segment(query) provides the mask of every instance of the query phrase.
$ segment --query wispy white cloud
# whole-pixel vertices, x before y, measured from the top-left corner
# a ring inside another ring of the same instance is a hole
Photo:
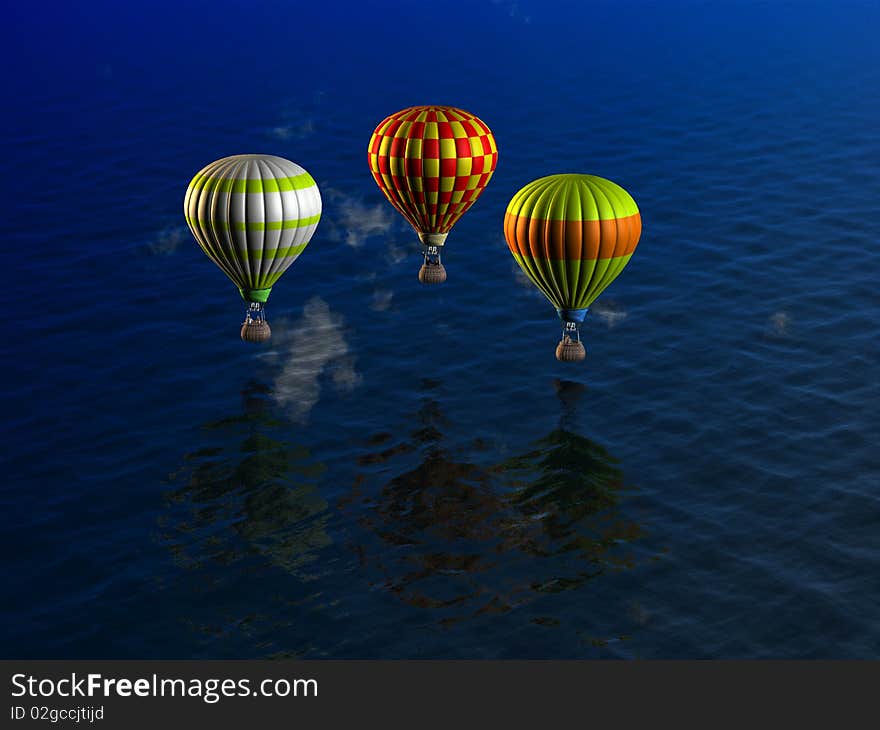
[[[406,260],[411,253],[420,250],[416,247],[417,241],[414,234],[413,239],[413,244],[409,252],[406,247],[401,246],[394,242],[388,242],[386,249],[386,259],[392,264],[398,264]]]
[[[530,294],[537,297],[543,297],[542,293],[528,277],[512,257],[510,260],[511,271],[516,282],[520,286]],[[503,242],[501,243],[506,247],[507,243]]]
[[[791,322],[791,317],[787,312],[779,311],[771,315],[768,319],[765,331],[769,337],[784,338],[788,336],[790,332]]]
[[[535,289],[534,285],[522,269],[518,266],[514,264],[511,268],[517,283],[521,286],[528,289]]]
[[[335,189],[326,189],[325,196],[329,204],[325,216],[328,220],[329,235],[336,240],[342,240],[351,247],[359,249],[369,237],[379,235],[387,235],[392,229],[394,222],[390,205],[384,202],[369,206],[361,200]]]
[[[393,297],[393,291],[386,289],[378,289],[373,292],[372,301],[370,306],[373,311],[385,311],[390,308]]]
[[[612,300],[595,302],[590,308],[590,314],[609,329],[614,328],[629,316],[627,311],[618,303]],[[516,281],[519,285],[535,296],[543,298],[543,294],[515,261],[511,259],[511,270]]]
[[[147,243],[147,247],[152,254],[165,256],[173,254],[180,245],[186,238],[188,234],[188,229],[184,226],[170,226],[159,231],[153,239]]]
[[[312,136],[318,130],[326,116],[325,102],[326,92],[318,89],[309,97],[297,96],[286,101],[277,111],[277,121],[271,126],[264,129],[266,136],[279,141],[299,141]]]
[[[305,120],[273,127],[268,130],[268,135],[273,138],[284,141],[289,140],[302,140],[312,135],[315,131],[315,125],[312,119]]]
[[[329,373],[337,390],[341,392],[350,392],[361,382],[362,378],[355,368],[355,361],[344,335],[344,321],[341,315],[332,312],[328,304],[319,297],[313,297],[305,305],[302,317],[290,326],[283,320],[273,324],[273,335],[282,365],[281,371],[275,380],[273,394],[276,401],[287,410],[293,420],[304,422],[321,398],[321,376],[325,371]]]
[[[350,356],[341,359],[334,363],[332,367],[332,377],[334,384],[340,392],[351,392],[362,382],[363,378],[355,369],[355,359]]]
[[[590,312],[610,329],[612,329],[628,317],[628,313],[617,303],[612,300],[595,302],[590,308]]]
[[[506,0],[492,0],[492,4],[499,6],[506,10],[509,17],[519,20],[526,24],[530,24],[532,19],[531,16],[526,14],[521,10],[518,2],[509,2]]]

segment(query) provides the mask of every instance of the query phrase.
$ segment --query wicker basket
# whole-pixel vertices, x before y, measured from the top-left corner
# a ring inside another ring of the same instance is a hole
[[[575,362],[584,360],[586,355],[584,345],[579,341],[572,340],[569,336],[565,336],[556,347],[556,359],[563,362]]]
[[[425,262],[420,269],[418,277],[420,282],[424,284],[437,284],[445,282],[447,278],[446,270],[442,263]]]
[[[246,322],[242,325],[240,333],[241,339],[246,342],[255,343],[263,343],[267,341],[271,338],[271,330],[267,322],[263,320],[253,320],[255,321]]]

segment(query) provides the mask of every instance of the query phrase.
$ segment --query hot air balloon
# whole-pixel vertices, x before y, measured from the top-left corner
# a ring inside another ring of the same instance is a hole
[[[271,335],[264,306],[275,283],[306,247],[317,227],[322,209],[321,197],[316,183],[306,170],[287,159],[270,155],[245,154],[223,158],[204,167],[190,182],[184,200],[184,212],[188,226],[204,252],[237,286],[248,307],[240,333],[243,341],[264,343]]]
[[[451,228],[471,206],[488,183],[497,164],[497,148],[494,137],[485,123],[471,113],[450,106],[414,106],[390,115],[378,125],[372,135],[368,151],[370,169],[377,184],[389,201],[415,229],[423,246],[424,261],[418,277],[424,283],[440,283],[446,280],[446,271],[440,259],[440,251]]]
[[[592,303],[625,267],[637,245],[641,231],[640,213],[632,197],[617,184],[597,176],[578,174],[559,174],[540,178],[528,184],[515,194],[507,207],[504,222],[504,235],[512,254],[526,275],[556,308],[563,325],[563,337],[556,349],[556,358],[562,361],[584,360],[585,351],[580,339],[579,327]]]

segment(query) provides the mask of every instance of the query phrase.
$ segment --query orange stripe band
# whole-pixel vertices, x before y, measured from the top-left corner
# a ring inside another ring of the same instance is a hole
[[[579,221],[543,220],[508,214],[504,218],[504,236],[512,253],[530,257],[554,260],[590,260],[607,259],[631,254],[637,246],[641,231],[641,219],[639,213],[616,219]]]

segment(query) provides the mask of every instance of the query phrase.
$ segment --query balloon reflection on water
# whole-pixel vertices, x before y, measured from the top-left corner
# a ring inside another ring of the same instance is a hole
[[[307,449],[287,442],[285,432],[289,425],[273,416],[267,403],[268,387],[253,382],[243,393],[243,414],[204,424],[203,430],[208,444],[186,455],[183,466],[170,477],[172,489],[165,494],[170,511],[163,521],[163,536],[179,564],[188,567],[200,567],[206,564],[227,565],[258,557],[289,572],[308,577],[304,568],[314,561],[319,550],[331,542],[326,530],[327,504],[316,486],[326,467],[313,459]]]
[[[171,480],[161,538],[184,573],[184,591],[206,591],[207,597],[190,622],[213,643],[220,625],[246,642],[259,636],[258,650],[281,655],[328,651],[358,643],[346,616],[373,616],[377,627],[409,618],[449,628],[491,617],[516,616],[519,622],[556,626],[573,604],[586,611],[593,588],[610,584],[605,578],[639,564],[647,551],[634,545],[645,535],[632,513],[634,490],[626,485],[618,463],[605,447],[577,433],[575,404],[584,387],[574,383],[556,382],[562,413],[555,427],[507,455],[507,446],[488,439],[461,438],[463,430],[445,415],[437,383],[425,381],[420,404],[403,427],[393,426],[367,437],[350,460],[337,464],[340,478],[353,478],[352,488],[331,499],[326,490],[339,482],[303,447],[290,444],[291,422],[278,418],[267,386],[252,384],[245,393],[242,413],[204,426],[205,446],[190,452]],[[602,620],[591,618],[588,633],[614,638],[620,635],[617,614],[610,629]],[[399,607],[390,611],[383,593]],[[305,629],[313,621],[317,634]]]
[[[412,431],[402,437],[388,431],[369,438],[370,451],[360,457],[361,470],[343,510],[355,511],[361,530],[352,544],[373,584],[382,586],[410,606],[436,610],[437,620],[447,625],[483,614],[505,612],[544,595],[577,589],[600,575],[632,567],[637,559],[628,546],[643,536],[643,530],[620,504],[633,490],[625,485],[617,460],[602,446],[575,432],[570,424],[572,407],[582,385],[556,382],[564,413],[557,427],[534,441],[523,453],[492,463],[490,445],[479,441],[457,448],[447,445],[444,433],[448,425],[437,400],[428,392],[415,415]]]

